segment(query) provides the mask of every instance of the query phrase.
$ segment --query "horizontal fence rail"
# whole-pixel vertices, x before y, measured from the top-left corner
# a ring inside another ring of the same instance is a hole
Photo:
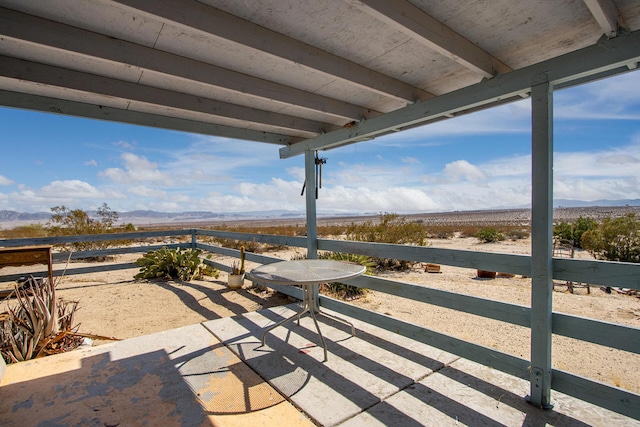
[[[531,257],[527,255],[481,252],[439,248],[362,242],[318,239],[318,249],[327,251],[360,254],[382,258],[399,259],[418,262],[427,262],[459,267],[515,274],[531,277]],[[640,290],[640,264],[619,262],[553,258],[553,273],[554,279],[571,281],[591,284]]]
[[[206,237],[304,248],[308,245],[305,237],[243,233],[216,230],[186,229],[176,230],[42,238],[0,240],[0,247],[10,247],[40,245],[61,245],[77,243],[113,241],[120,243],[141,241],[160,238],[187,238],[184,243],[152,244],[145,246],[125,246],[90,251],[56,252],[53,257],[55,262],[128,253],[145,252],[162,248],[196,248],[209,253],[234,258],[239,258],[239,250],[199,241],[198,237]],[[318,250],[429,263],[531,276],[531,256],[525,255],[481,252],[414,246],[322,239],[318,239]],[[421,326],[368,310],[321,295],[319,304],[326,308],[433,346],[448,352],[528,380],[530,361],[442,334]],[[486,299],[373,276],[362,276],[344,281],[348,284],[524,327],[531,327],[531,311],[529,307]],[[567,337],[634,353],[640,354],[640,329],[561,313],[555,312],[551,315],[553,333]],[[553,258],[553,279],[640,290],[640,264]],[[552,385],[554,389],[640,420],[640,395],[559,370],[553,370]],[[77,274],[123,268],[133,268],[134,263],[66,269],[65,274]],[[283,260],[267,255],[246,252],[246,260],[260,264],[267,264]],[[283,293],[301,299],[302,291],[296,287],[270,286]],[[223,261],[208,259],[205,255],[204,262],[219,270],[229,272],[232,268]],[[60,275],[63,271],[55,270],[54,274]],[[12,281],[11,276],[1,276]]]
[[[193,236],[194,230],[167,230],[165,231],[133,232],[83,235],[47,237],[37,238],[13,239],[0,239],[0,247],[11,247],[41,245],[61,245],[75,243],[91,242],[110,241],[125,241],[140,240],[157,237]]]
[[[221,239],[240,240],[250,242],[257,242],[276,245],[300,247],[306,248],[306,238],[304,237],[287,236],[279,235],[256,234],[211,230],[201,230],[199,229],[195,231],[196,236],[207,236]]]

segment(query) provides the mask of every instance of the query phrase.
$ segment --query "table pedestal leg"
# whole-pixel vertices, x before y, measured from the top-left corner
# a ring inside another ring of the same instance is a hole
[[[326,342],[321,331],[316,317],[316,313],[328,317],[345,324],[351,326],[351,335],[355,336],[355,326],[350,322],[337,316],[332,315],[321,311],[314,295],[314,287],[318,285],[302,285],[303,295],[303,306],[301,310],[293,315],[265,329],[263,332],[261,340],[261,346],[265,346],[265,337],[267,333],[280,326],[296,318],[298,319],[298,324],[299,326],[301,316],[307,312],[310,314],[320,337],[324,353],[324,362],[328,361],[328,354]]]

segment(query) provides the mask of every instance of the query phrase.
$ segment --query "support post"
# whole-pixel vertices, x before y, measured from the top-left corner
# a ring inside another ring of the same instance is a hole
[[[316,183],[315,160],[314,151],[307,149],[305,153],[306,207],[306,223],[307,245],[307,259],[317,259],[317,251],[318,247],[317,240],[317,227],[316,204],[315,181]],[[319,311],[318,303],[319,297],[318,286],[314,286],[306,292],[313,292],[313,299],[315,307],[310,307],[311,310]]]
[[[530,403],[538,407],[551,408],[552,332],[552,236],[553,202],[553,88],[549,83],[546,75],[539,75],[534,79],[531,92],[532,112],[532,251],[531,340]]]
[[[306,197],[306,221],[307,243],[307,257],[310,259],[317,259],[317,226],[316,205],[316,201],[314,189],[316,180],[315,171],[315,158],[313,150],[305,150],[305,169],[306,189],[305,193]]]

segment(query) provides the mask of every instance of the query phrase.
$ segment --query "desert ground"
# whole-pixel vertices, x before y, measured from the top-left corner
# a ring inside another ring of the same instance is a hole
[[[226,273],[220,273],[220,277],[188,282],[162,281],[136,281],[133,277],[139,270],[129,269],[79,275],[67,275],[58,280],[57,295],[66,300],[79,301],[79,311],[75,314],[80,332],[119,339],[124,339],[208,320],[290,303],[291,299],[281,294],[250,287],[248,280],[242,290],[232,291],[226,288]],[[350,303],[424,326],[433,330],[524,358],[529,358],[529,329],[371,291],[364,296]],[[640,394],[640,355],[612,349],[554,335],[553,340],[554,367],[635,392]],[[449,291],[526,306],[530,305],[531,279],[519,276],[480,280],[474,270],[442,265],[440,273],[426,273],[422,264],[416,264],[411,271],[379,273],[382,277]],[[640,297],[606,292],[598,286],[577,289],[571,294],[562,282],[557,282],[553,296],[554,311],[640,328]],[[450,239],[430,239],[429,246],[444,248],[524,254],[530,253],[530,239],[481,244],[476,238],[455,237]],[[303,249],[286,249],[268,254],[284,259],[291,259],[296,253],[303,254]],[[108,263],[132,262],[141,255],[130,254],[113,257]],[[592,258],[587,252],[578,251],[577,258]],[[8,300],[0,303],[0,313],[6,310]],[[73,268],[89,265],[75,262],[68,267]],[[97,339],[92,345],[99,345],[108,341]],[[12,274],[8,267],[2,274]]]

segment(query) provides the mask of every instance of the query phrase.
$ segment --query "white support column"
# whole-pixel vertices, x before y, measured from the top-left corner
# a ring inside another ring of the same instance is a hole
[[[317,225],[315,184],[316,180],[315,173],[315,160],[314,151],[310,150],[305,150],[305,171],[306,187],[305,191],[306,199],[306,220],[307,242],[307,247],[308,251],[307,256],[310,259],[317,259]]]
[[[552,302],[552,236],[553,202],[553,89],[543,73],[534,79],[531,93],[532,113],[532,267],[531,324],[531,347],[530,402],[537,407],[552,408],[551,400]]]

